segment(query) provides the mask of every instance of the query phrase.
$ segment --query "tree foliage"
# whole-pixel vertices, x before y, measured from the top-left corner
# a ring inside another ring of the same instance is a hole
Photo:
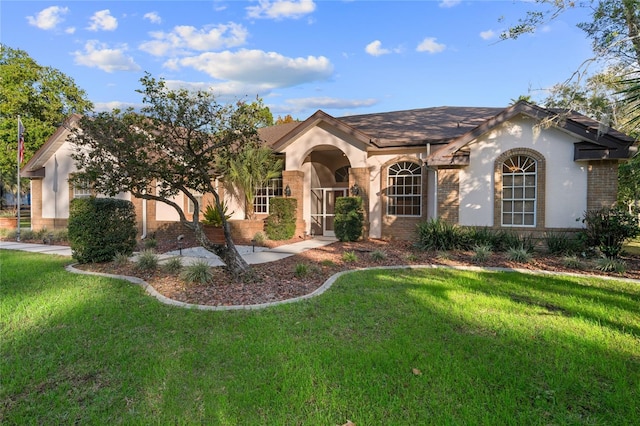
[[[17,181],[17,118],[20,117],[25,129],[25,162],[29,159],[55,131],[68,115],[75,113],[83,114],[93,108],[84,91],[77,87],[73,79],[56,69],[38,64],[24,51],[0,44],[0,179],[5,189]]]
[[[90,180],[97,192],[112,195],[126,190],[138,198],[161,202],[173,207],[178,214],[182,224],[193,231],[202,246],[220,256],[232,273],[241,274],[248,271],[248,266],[238,253],[231,238],[228,222],[223,220],[226,242],[224,246],[212,244],[205,235],[198,215],[186,215],[179,195],[183,194],[190,199],[196,212],[201,211],[197,195],[211,193],[219,209],[221,201],[212,180],[221,173],[216,167],[220,159],[237,155],[248,145],[257,142],[256,118],[252,113],[255,109],[242,102],[221,105],[209,91],[168,90],[163,80],[157,80],[148,74],[141,79],[144,106],[138,113],[133,110],[104,112],[81,119],[79,129],[72,135],[79,148],[74,155],[78,169],[83,171],[76,178]]]
[[[266,186],[270,180],[280,176],[283,164],[281,159],[278,159],[270,148],[256,143],[250,144],[237,155],[224,159],[220,163],[220,170],[229,189],[238,191],[237,195],[243,199],[245,219],[254,219],[254,202],[256,190]]]

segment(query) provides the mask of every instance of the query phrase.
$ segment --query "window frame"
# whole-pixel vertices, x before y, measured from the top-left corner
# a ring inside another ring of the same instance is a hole
[[[536,228],[538,223],[538,206],[539,198],[538,193],[539,187],[538,183],[539,167],[538,160],[531,155],[517,153],[506,158],[500,165],[501,183],[500,223],[502,227],[513,227]],[[504,210],[508,202],[512,205],[508,212]],[[532,220],[532,223],[526,223],[529,216]],[[508,216],[510,219],[509,224],[504,221]],[[516,218],[520,218],[520,223],[516,223]],[[533,197],[527,194],[532,191]]]
[[[393,163],[387,167],[387,188],[386,192],[387,198],[386,212],[387,216],[402,217],[421,217],[423,212],[423,167],[418,163],[407,160],[402,160]],[[411,213],[407,214],[408,209]],[[402,213],[398,213],[401,209]]]
[[[281,175],[280,177],[270,179],[266,186],[258,188],[254,191],[253,210],[254,214],[269,214],[270,202],[271,198],[282,197],[283,195],[283,179]]]

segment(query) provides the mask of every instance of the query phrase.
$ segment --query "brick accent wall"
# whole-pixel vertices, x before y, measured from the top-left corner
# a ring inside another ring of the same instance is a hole
[[[362,198],[363,204],[364,222],[363,237],[366,238],[369,236],[369,228],[370,220],[369,215],[370,209],[369,211],[370,177],[370,172],[368,168],[362,167],[364,168],[349,168],[349,188],[357,185],[359,189],[359,193],[358,196]],[[347,196],[351,196],[350,192]]]
[[[380,178],[382,218],[381,237],[385,239],[414,240],[416,236],[416,229],[418,224],[427,219],[427,175],[424,170],[424,166],[422,169],[422,195],[421,216],[392,216],[387,214],[388,199],[387,195],[388,187],[388,170],[390,166],[398,162],[407,161],[419,163],[418,158],[410,156],[400,156],[384,164],[381,168]]]
[[[437,174],[438,178],[437,199],[437,214],[440,219],[452,224],[457,224],[459,221],[459,212],[460,206],[459,187],[460,183],[459,176],[459,169],[439,169]]]
[[[505,152],[498,157],[494,163],[494,228],[502,228],[502,164],[509,158],[516,155],[524,155],[535,159],[537,163],[537,183],[536,206],[536,227],[525,227],[511,226],[507,228],[514,231],[532,232],[537,233],[544,232],[545,228],[546,188],[546,161],[543,155],[536,151],[528,148],[517,148]]]
[[[283,191],[288,185],[291,191],[291,198],[296,199],[296,227],[295,236],[303,236],[306,228],[306,224],[303,218],[304,184],[304,172],[297,170],[282,171],[283,187]]]
[[[587,204],[587,210],[596,210],[605,207],[611,207],[615,205],[616,201],[618,186],[618,162],[613,160],[607,161],[593,161],[588,163]]]

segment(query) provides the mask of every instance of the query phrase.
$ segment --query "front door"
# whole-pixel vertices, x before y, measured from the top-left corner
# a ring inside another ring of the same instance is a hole
[[[336,198],[347,196],[347,188],[316,188],[311,190],[311,195],[312,199],[311,206],[311,235],[335,236],[334,226],[335,206]]]

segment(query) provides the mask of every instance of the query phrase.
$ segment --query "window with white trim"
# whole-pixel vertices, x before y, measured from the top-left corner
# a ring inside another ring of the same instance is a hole
[[[188,201],[187,212],[189,214],[193,214],[195,209],[195,207],[193,201],[188,197],[186,197]],[[203,198],[202,194],[196,193],[195,192],[194,196],[196,199],[201,210],[203,206],[202,203]]]
[[[78,181],[74,182],[73,189],[73,198],[90,198],[92,195],[91,186],[88,180]]]
[[[388,169],[388,176],[387,195],[388,199],[387,208],[387,214],[397,216],[421,216],[422,198],[422,169],[419,164],[408,161],[402,161],[391,165]]]
[[[534,158],[524,155],[516,155],[507,159],[502,165],[502,226],[513,226],[536,227],[537,182],[537,162]]]
[[[254,213],[265,214],[269,214],[269,202],[271,198],[278,197],[282,197],[283,195],[282,178],[275,178],[270,180],[266,186],[261,188],[256,189],[254,197]]]

